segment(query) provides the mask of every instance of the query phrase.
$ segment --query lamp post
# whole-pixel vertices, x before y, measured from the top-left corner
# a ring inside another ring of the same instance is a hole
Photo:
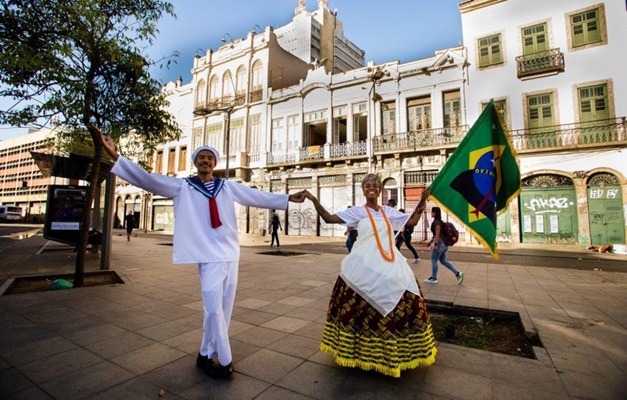
[[[390,76],[389,72],[385,71],[379,66],[373,68],[368,67],[367,72],[369,73],[368,78],[372,83],[372,85],[368,93],[369,120],[372,120],[372,129],[368,129],[368,169],[369,173],[373,172],[372,160],[374,156],[374,131],[376,128],[376,102],[381,98],[376,92],[375,86],[380,83],[381,79],[386,76]]]
[[[231,104],[227,106],[208,108],[198,108],[193,111],[194,115],[199,116],[205,116],[211,114],[215,112],[221,112],[226,113],[226,128],[225,132],[226,156],[225,179],[229,180],[229,170],[230,148],[230,130],[231,114],[234,108],[234,104]]]

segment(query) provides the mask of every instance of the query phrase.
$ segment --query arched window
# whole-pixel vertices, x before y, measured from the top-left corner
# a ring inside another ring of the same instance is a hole
[[[234,92],[234,86],[231,75],[230,71],[226,71],[223,76],[222,83],[222,91],[223,103],[226,105],[230,104],[233,100]]]
[[[236,82],[235,86],[236,90],[236,105],[240,105],[244,104],[245,97],[246,91],[246,72],[245,67],[241,66],[237,69],[236,76]]]
[[[202,78],[198,83],[197,87],[196,100],[196,107],[203,107],[205,106],[206,98],[206,81]]]
[[[252,71],[252,78],[251,91],[250,95],[251,99],[249,100],[252,102],[261,101],[262,99],[263,67],[262,62],[258,60],[253,64]]]
[[[219,78],[215,75],[211,77],[209,87],[209,101],[210,103],[216,105],[219,100],[220,95],[219,88]]]

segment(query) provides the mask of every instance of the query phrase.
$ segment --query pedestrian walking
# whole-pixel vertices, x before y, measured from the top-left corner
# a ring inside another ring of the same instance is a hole
[[[414,231],[414,227],[405,225],[404,229],[398,235],[396,239],[396,247],[400,250],[403,243],[405,244],[408,249],[412,252],[414,258],[413,263],[417,263],[421,260],[416,250],[413,246],[411,242],[412,235]],[[399,209],[399,212],[405,213],[405,209]]]
[[[125,221],[127,236],[127,241],[130,241],[132,232],[135,226],[136,221],[134,215],[132,211],[128,211],[130,212],[125,216]]]
[[[345,243],[349,254],[351,252],[354,244],[357,239],[358,235],[357,227],[353,226],[347,226],[345,233],[345,236],[347,236],[346,242]],[[350,204],[347,208],[351,208]]]
[[[219,152],[211,146],[200,146],[192,153],[192,161],[198,170],[197,176],[183,179],[154,173],[150,174],[129,160],[119,155],[111,138],[100,134],[104,149],[116,161],[111,172],[135,186],[173,200],[175,220],[173,238],[173,263],[178,264],[196,263],[198,267],[204,312],[203,333],[196,365],[213,378],[227,378],[233,373],[232,356],[228,333],[235,297],[239,265],[240,249],[235,208],[235,202],[245,206],[273,209],[286,209],[288,201],[304,202],[304,192],[289,195],[264,192],[235,182],[217,178],[212,174],[219,161]]]
[[[277,244],[277,249],[280,249],[280,245],[279,241],[278,230],[282,230],[282,228],[279,217],[275,210],[273,209],[271,213],[271,221],[269,225],[269,230],[271,230],[271,243],[270,247],[273,247],[275,239]]]
[[[460,286],[462,284],[464,277],[462,272],[457,270],[447,259],[447,253],[448,247],[441,238],[442,225],[441,214],[441,210],[438,206],[431,209],[431,216],[433,220],[431,226],[431,231],[433,235],[433,239],[430,243],[431,249],[431,256],[432,270],[431,277],[424,279],[426,283],[434,284],[438,283],[437,277],[438,269],[438,260],[443,265],[454,273]]]
[[[354,244],[351,253],[344,258],[341,264],[341,271],[332,293],[320,348],[333,356],[336,363],[342,366],[373,370],[392,377],[400,377],[401,371],[434,364],[437,351],[428,310],[417,280],[405,259],[394,245],[392,229],[401,229],[404,225],[415,226],[421,217],[426,195],[415,212],[410,216],[388,206],[378,206],[378,199],[382,189],[380,177],[369,173],[362,181],[362,189],[367,202],[364,206],[350,208],[331,215],[310,192],[305,192],[305,196],[312,201],[321,218],[327,223],[337,223],[357,226],[359,238]]]

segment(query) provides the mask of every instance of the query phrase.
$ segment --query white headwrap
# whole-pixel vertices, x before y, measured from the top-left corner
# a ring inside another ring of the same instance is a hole
[[[213,147],[204,145],[197,148],[193,153],[191,159],[192,157],[192,163],[195,164],[195,161],[198,155],[201,151],[206,150],[211,151],[214,155],[215,160],[215,164],[216,166],[219,162],[219,154],[218,150]]]

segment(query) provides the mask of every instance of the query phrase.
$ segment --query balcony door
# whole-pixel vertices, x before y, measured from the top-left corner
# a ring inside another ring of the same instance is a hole
[[[420,144],[424,143],[428,132],[427,131],[431,129],[431,108],[430,97],[421,97],[423,98],[409,100],[407,105],[408,117],[408,130],[410,133],[410,138]]]
[[[547,23],[535,25],[533,26],[522,28],[523,52],[524,55],[528,55],[541,52],[548,50],[547,31]]]
[[[557,146],[557,134],[551,126],[555,125],[553,96],[552,92],[527,97],[527,120],[529,132],[529,149],[538,149]]]

